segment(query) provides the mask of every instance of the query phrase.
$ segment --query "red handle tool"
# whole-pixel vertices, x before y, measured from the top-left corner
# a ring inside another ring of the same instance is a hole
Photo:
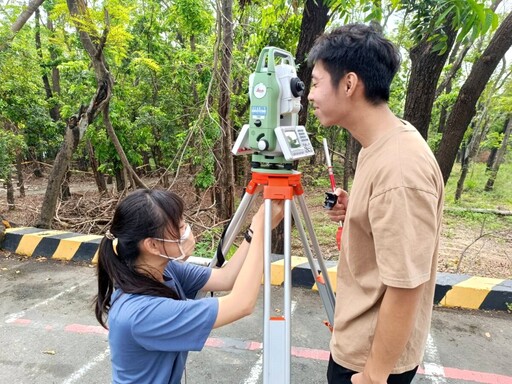
[[[327,166],[330,182],[333,193],[334,192],[336,188],[336,184],[335,182],[333,168],[331,162],[327,141],[324,137],[323,139],[323,143],[325,155]],[[336,235],[336,242],[339,250],[340,248],[341,250],[341,238],[342,234],[343,226],[342,222],[340,220],[338,229]]]

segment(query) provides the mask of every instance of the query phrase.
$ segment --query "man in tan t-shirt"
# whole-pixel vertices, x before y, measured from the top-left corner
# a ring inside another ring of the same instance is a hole
[[[337,276],[337,292],[333,334],[330,345],[331,355],[327,375],[329,383],[410,383],[421,361],[430,325],[435,285],[437,257],[442,215],[444,184],[437,162],[425,141],[413,126],[395,116],[388,107],[389,88],[401,60],[395,46],[371,27],[361,24],[353,24],[336,29],[317,40],[309,55],[309,62],[314,65],[309,99],[321,124],[325,126],[337,125],[347,129],[362,146],[349,200],[347,191],[337,190],[338,203],[328,215],[335,221],[344,220],[344,225]]]

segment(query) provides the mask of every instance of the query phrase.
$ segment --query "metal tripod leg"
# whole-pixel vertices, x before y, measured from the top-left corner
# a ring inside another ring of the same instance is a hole
[[[264,282],[264,331],[263,354],[263,384],[289,384],[291,380],[291,275],[291,217],[293,217],[309,262],[312,273],[317,285],[329,322],[333,324],[335,298],[330,283],[327,271],[306,205],[303,195],[298,195],[297,198],[313,249],[317,258],[317,262],[322,275],[318,274],[317,266],[313,257],[307,236],[296,206],[293,200],[285,200],[284,207],[284,316],[271,316],[271,199],[265,199],[265,236],[264,255],[265,259]]]
[[[271,216],[271,199],[265,199],[265,227],[264,250],[264,328],[263,355],[263,383],[274,384],[285,384],[290,383],[291,355],[291,204],[291,200],[284,200],[284,316],[271,316]]]
[[[295,189],[298,185],[289,182],[288,187],[276,182],[274,186],[278,192],[266,194],[266,187],[272,189],[268,178],[253,175],[252,186],[256,184],[265,186],[264,195],[265,212],[264,225],[264,314],[263,359],[263,384],[289,384],[291,379],[291,231],[291,220],[294,219],[315,280],[317,284],[329,321],[332,325],[334,312],[334,296],[318,242],[314,232],[312,223],[308,213],[306,204],[302,193],[295,193],[302,188]],[[271,277],[272,197],[284,201],[284,277],[283,316],[271,316]],[[225,233],[222,248],[223,255],[227,253],[247,216],[251,205],[259,193],[245,194]],[[319,274],[308,242],[308,238],[294,201],[295,197],[297,197],[307,231],[321,271],[321,276]],[[215,257],[210,266],[216,265],[217,261]]]
[[[222,246],[222,254],[226,255],[231,246],[240,230],[241,226],[243,225],[248,214],[251,206],[258,193],[251,194],[249,193],[245,193],[236,212],[231,220],[229,225],[225,232],[224,239]],[[215,268],[217,263],[217,256],[215,255],[210,262],[209,265],[210,268]],[[207,295],[207,292],[199,291],[196,296],[196,300]]]
[[[245,223],[245,220],[249,212],[251,206],[254,200],[258,194],[256,193],[253,194],[245,193],[227,229],[226,230],[222,246],[222,254],[225,256],[233,243],[237,235],[240,231],[241,226]],[[218,257],[214,256],[208,266],[213,267],[217,264],[217,258]]]
[[[306,227],[308,231],[311,242],[316,255],[316,260],[320,268],[321,276],[318,273],[308,242],[305,231],[299,216],[296,206],[292,204],[292,214],[307,256],[313,276],[318,288],[327,316],[329,322],[332,325],[334,321],[334,314],[335,298],[330,281],[317,238],[314,232],[313,225],[306,206],[305,200],[303,195],[296,196],[299,203]]]

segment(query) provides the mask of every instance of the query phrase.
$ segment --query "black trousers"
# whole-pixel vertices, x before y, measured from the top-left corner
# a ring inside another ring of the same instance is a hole
[[[333,360],[331,355],[329,359],[328,369],[327,374],[328,384],[351,384],[351,378],[356,372],[343,367],[338,364]],[[387,384],[410,384],[415,375],[418,368],[418,366],[412,370],[399,374],[392,374],[388,377]]]

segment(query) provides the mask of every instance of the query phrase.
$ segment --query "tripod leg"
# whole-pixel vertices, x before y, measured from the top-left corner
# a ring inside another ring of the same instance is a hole
[[[222,251],[223,255],[227,255],[226,254],[235,240],[236,236],[240,231],[241,227],[244,223],[250,208],[253,202],[257,195],[256,193],[253,194],[245,193],[227,229],[226,230],[222,246]],[[213,267],[217,264],[217,258],[218,257],[214,256],[208,266]]]
[[[333,325],[334,317],[334,312],[335,298],[328,274],[318,242],[313,227],[311,220],[309,216],[304,198],[302,195],[298,195],[297,199],[299,203],[305,223],[307,229],[317,258],[316,259],[321,271],[321,277],[318,273],[308,241],[306,234],[295,205],[292,206],[292,211],[296,226],[298,230],[314,278],[317,284],[321,298],[325,308],[328,320]]]
[[[290,384],[291,350],[291,210],[291,200],[284,200],[284,266],[285,270],[284,281],[284,316],[271,316],[271,199],[265,199],[265,218],[264,273],[264,331],[263,354],[263,382],[266,384]]]

